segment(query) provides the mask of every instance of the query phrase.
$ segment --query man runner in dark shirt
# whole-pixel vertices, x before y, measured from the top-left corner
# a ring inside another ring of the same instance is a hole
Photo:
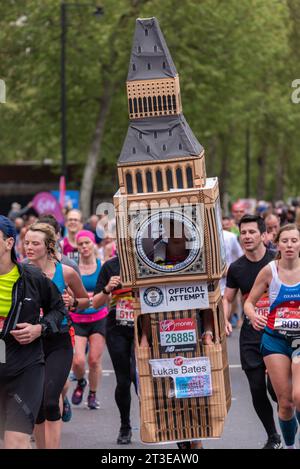
[[[266,249],[263,242],[264,234],[266,230],[264,221],[260,216],[246,215],[241,218],[239,223],[240,237],[241,243],[245,253],[246,254],[231,264],[228,271],[227,276],[226,288],[223,300],[227,335],[231,332],[232,328],[228,320],[230,318],[231,306],[239,290],[241,291],[244,303],[248,295],[258,274],[263,267],[273,260],[274,254]],[[267,394],[266,374],[266,370],[262,356],[260,352],[260,346],[262,335],[262,331],[255,331],[248,318],[245,315],[240,335],[240,356],[242,368],[246,374],[249,384],[254,408],[267,433],[268,439],[263,449],[278,449],[282,448],[280,435],[277,432],[273,416],[273,409]],[[261,314],[268,314],[268,299],[265,295],[256,306]],[[270,385],[271,396],[275,395]]]

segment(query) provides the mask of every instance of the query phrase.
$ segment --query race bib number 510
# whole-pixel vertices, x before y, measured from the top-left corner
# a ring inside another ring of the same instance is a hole
[[[116,319],[117,325],[128,326],[133,327],[134,325],[134,316],[133,303],[132,298],[122,298],[117,301],[116,308]]]

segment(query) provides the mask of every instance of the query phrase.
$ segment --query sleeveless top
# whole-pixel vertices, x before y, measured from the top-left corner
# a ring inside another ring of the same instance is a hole
[[[56,265],[54,276],[53,275],[52,281],[56,286],[62,295],[67,286],[65,283],[62,264],[59,262],[57,262]],[[66,315],[65,318],[62,320],[61,325],[63,327],[68,326],[68,318]]]
[[[69,241],[67,237],[64,237],[63,240],[63,245],[62,250],[64,255],[73,260],[78,264],[79,262],[79,255],[78,248],[72,246]]]
[[[104,306],[98,309],[95,309],[91,307],[85,310],[74,313],[70,313],[73,322],[78,323],[89,323],[97,321],[102,319],[106,317],[108,313],[108,310],[106,306]],[[92,298],[96,287],[97,281],[101,268],[101,261],[97,258],[97,267],[94,273],[87,275],[82,275],[81,277],[83,284],[86,289],[88,293],[90,298]]]
[[[267,327],[274,331],[280,332],[281,334],[288,335],[299,334],[300,330],[300,282],[296,284],[290,285],[284,284],[279,278],[276,264],[276,260],[269,263],[272,273],[272,280],[269,287],[270,311],[268,318]]]

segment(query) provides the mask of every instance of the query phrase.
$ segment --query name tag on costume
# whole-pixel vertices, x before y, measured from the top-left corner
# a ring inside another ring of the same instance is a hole
[[[176,398],[188,398],[210,396],[212,395],[212,385],[211,366],[209,358],[207,357],[186,358],[178,356],[170,359],[161,359],[149,360],[153,378],[171,378],[174,385],[174,393]]]
[[[142,288],[140,288],[140,293],[141,309],[142,313],[150,313],[163,312],[178,311],[190,309],[204,309],[209,308],[209,303],[207,283],[205,282],[192,282],[188,283],[165,285]]]

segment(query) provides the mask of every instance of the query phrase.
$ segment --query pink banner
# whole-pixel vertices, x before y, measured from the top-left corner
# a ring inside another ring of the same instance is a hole
[[[51,193],[47,192],[41,192],[36,195],[33,200],[33,207],[39,215],[48,214],[52,214],[56,218],[59,223],[64,223],[64,219],[62,211],[58,201],[56,199]]]
[[[59,202],[61,209],[63,209],[65,205],[66,184],[65,177],[66,176],[61,176],[60,178],[59,185]]]

